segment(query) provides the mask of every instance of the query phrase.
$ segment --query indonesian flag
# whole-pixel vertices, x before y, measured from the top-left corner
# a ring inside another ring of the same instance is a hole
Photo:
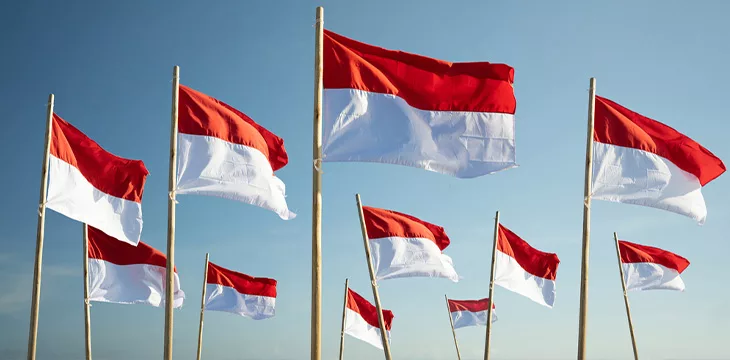
[[[684,291],[685,286],[679,275],[690,265],[688,260],[674,253],[654,247],[632,243],[625,241],[619,241],[619,246],[621,261],[624,273],[624,279],[626,284],[627,290],[636,290],[638,291],[660,289]]]
[[[142,161],[122,158],[109,153],[80,131],[53,113],[49,162],[49,179],[46,206],[51,209],[70,218],[97,228],[114,238],[135,245],[139,243],[143,224],[141,203],[145,181],[148,173]]]
[[[141,241],[135,246],[119,241],[90,226],[88,226],[88,248],[89,300],[93,301],[126,304],[147,304],[158,307],[165,302],[164,298],[166,279],[166,255]],[[174,280],[174,307],[182,307],[185,294],[180,288],[180,280],[175,269]]]
[[[453,266],[452,259],[441,252],[450,244],[450,240],[446,234],[444,228],[424,221],[409,215],[389,210],[363,206],[363,212],[377,280],[406,277],[437,277],[446,278],[458,283],[459,277]]]
[[[516,102],[513,89],[514,69],[508,65],[483,62],[453,63],[399,51],[390,50],[362,43],[326,30],[324,34],[324,68],[323,161],[338,162],[373,162],[403,165],[455,176],[459,178],[472,178],[515,167],[515,115]]]
[[[283,140],[256,123],[245,114],[214,98],[180,84],[179,90],[178,155],[176,193],[214,196],[239,201],[271,210],[286,220],[293,219],[296,215],[288,209],[285,197],[285,184],[273,173],[287,165],[288,159]]]
[[[278,281],[267,278],[257,278],[224,268],[210,262],[208,266],[205,305],[205,310],[221,311],[236,314],[258,320],[269,318],[275,316],[275,302],[277,293],[276,286]]]
[[[705,185],[722,174],[726,169],[722,161],[698,143],[670,127],[632,111],[608,99],[596,96],[595,103],[595,123],[593,153],[593,181],[591,198],[595,199],[654,207],[687,216],[703,224],[706,218],[707,211],[701,189]]]
[[[345,333],[353,337],[368,343],[380,349],[383,349],[380,326],[379,325],[377,308],[361,296],[352,290],[348,288],[347,300],[345,314]],[[385,323],[386,335],[389,343],[391,340],[390,332],[393,318],[394,318],[392,311],[383,309],[383,316]]]
[[[448,300],[449,309],[453,323],[454,329],[471,326],[478,326],[482,325],[487,326],[488,310],[490,303],[488,298],[478,300]],[[497,306],[491,305],[493,306],[491,323],[498,321],[494,310]]]
[[[542,305],[552,308],[555,300],[556,273],[560,262],[556,254],[543,252],[532,247],[517,235],[500,224],[499,228],[496,258],[496,268],[494,283],[514,292],[522,295]]]

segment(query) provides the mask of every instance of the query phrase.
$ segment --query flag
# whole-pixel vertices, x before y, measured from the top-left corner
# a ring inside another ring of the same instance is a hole
[[[93,301],[126,304],[147,304],[158,307],[164,303],[164,298],[166,282],[166,257],[163,253],[140,241],[136,247],[113,238],[98,229],[88,226],[88,250],[89,300]],[[181,290],[179,277],[175,269],[174,280],[174,307],[181,307],[186,294]]]
[[[508,65],[483,62],[453,63],[399,51],[389,50],[359,42],[324,29],[323,161],[340,162],[371,162],[395,164],[419,168],[462,178],[472,178],[515,167],[515,116],[516,102],[513,89],[514,69]]]
[[[665,250],[654,247],[632,243],[625,241],[619,241],[619,249],[627,290],[636,290],[638,291],[660,289],[684,291],[685,287],[680,275],[689,265],[689,261],[681,256]]]
[[[227,269],[209,262],[208,266],[205,305],[205,310],[221,311],[236,314],[258,320],[269,318],[275,316],[275,302],[277,294],[276,286],[277,280],[266,278],[257,278]]]
[[[176,193],[214,196],[239,201],[271,210],[285,220],[293,219],[296,215],[288,209],[285,197],[285,185],[273,172],[286,166],[288,159],[283,140],[256,123],[249,116],[214,98],[180,84],[179,90],[178,153]]]
[[[452,259],[441,252],[450,244],[450,239],[446,234],[444,228],[424,221],[409,215],[389,210],[363,206],[363,212],[377,280],[381,280],[405,277],[437,277],[446,278],[458,283],[459,277],[453,266]]]
[[[722,174],[726,169],[722,161],[695,141],[666,125],[632,111],[608,99],[596,96],[595,103],[595,119],[593,153],[593,181],[591,197],[595,199],[639,205],[657,208],[687,216],[703,224],[706,218],[707,211],[701,189],[705,185]]]
[[[141,203],[145,181],[148,173],[142,161],[122,158],[109,153],[80,131],[53,113],[49,162],[49,180],[46,207],[70,218],[95,227],[116,239],[135,245],[139,242],[143,225]]]
[[[522,295],[542,305],[552,308],[555,301],[556,273],[560,262],[556,254],[543,252],[532,247],[517,235],[500,224],[499,226],[494,283],[514,292]]]
[[[486,325],[488,316],[488,308],[490,304],[489,298],[486,298],[478,300],[456,300],[448,299],[448,305],[454,328],[457,329],[462,327]],[[497,308],[492,304],[492,323],[498,320],[497,319],[494,309]]]
[[[345,333],[353,337],[368,343],[380,349],[384,349],[381,336],[381,332],[379,324],[377,308],[361,296],[352,290],[348,288],[347,302],[345,313]],[[394,314],[389,310],[383,309],[384,326],[386,330],[388,342],[391,341],[390,331]]]

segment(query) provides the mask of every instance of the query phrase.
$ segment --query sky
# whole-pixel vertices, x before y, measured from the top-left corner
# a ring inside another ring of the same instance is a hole
[[[392,357],[401,360],[431,360],[456,358],[443,297],[470,299],[487,297],[494,215],[538,249],[559,254],[556,307],[549,309],[498,286],[493,293],[499,319],[492,334],[493,359],[574,360],[577,347],[584,158],[589,77],[597,78],[597,93],[686,133],[726,161],[730,161],[727,113],[730,1],[493,2],[481,1],[308,1],[44,2],[32,0],[5,3],[0,15],[0,107],[3,116],[0,149],[4,159],[0,184],[5,190],[0,209],[0,359],[25,359],[35,245],[38,193],[48,93],[56,95],[55,112],[120,157],[143,159],[150,172],[143,197],[143,241],[159,249],[165,249],[169,137],[172,67],[181,66],[181,82],[238,108],[284,139],[291,162],[276,174],[287,184],[288,205],[299,217],[288,222],[263,209],[219,198],[180,195],[177,209],[176,264],[187,299],[183,308],[175,312],[174,359],[194,359],[205,252],[218,265],[256,276],[278,279],[277,316],[261,322],[221,312],[206,312],[203,359],[297,360],[309,358],[313,67],[315,7],[324,6],[326,29],[367,43],[451,61],[485,61],[509,64],[515,68],[517,168],[468,180],[401,166],[357,163],[325,163],[323,167],[323,359],[337,358],[345,277],[353,289],[372,300],[355,201],[358,192],[366,205],[398,210],[444,226],[452,240],[448,253],[463,281],[418,278],[386,280],[379,284],[383,307],[393,310]],[[683,275],[687,291],[630,292],[631,307],[641,358],[702,360],[730,358],[727,340],[730,329],[730,292],[724,272],[729,251],[730,175],[725,174],[702,189],[709,212],[703,227],[686,217],[652,208],[593,201],[588,332],[588,358],[606,360],[632,357],[612,232],[629,241],[662,247],[687,257],[692,263]],[[70,360],[83,359],[82,225],[51,211],[47,213],[37,359]],[[91,309],[93,355],[98,360],[160,359],[163,353],[164,310],[149,306],[93,303]],[[463,360],[482,358],[484,327],[457,329]],[[344,355],[350,360],[380,359],[382,351],[348,336]]]

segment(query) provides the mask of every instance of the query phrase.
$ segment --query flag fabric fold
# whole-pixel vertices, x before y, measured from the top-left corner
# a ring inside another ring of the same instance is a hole
[[[143,222],[141,202],[145,183],[148,172],[142,161],[121,158],[105,150],[90,138],[57,115],[53,113],[49,162],[49,178],[46,204],[48,208],[73,219],[97,228],[115,239],[135,245],[140,241]]]
[[[178,152],[176,193],[214,196],[238,201],[264,208],[274,212],[284,220],[292,219],[297,215],[289,210],[285,198],[285,184],[273,173],[289,163],[283,140],[255,122],[245,114],[221,101],[185,86],[179,85]]]
[[[323,161],[340,162],[373,162],[403,165],[464,178],[472,178],[515,167],[515,124],[514,69],[508,65],[483,62],[453,63],[408,53],[386,49],[359,42],[324,29]]]
[[[258,320],[270,318],[275,315],[275,304],[277,293],[277,281],[273,279],[254,277],[223,268],[209,261],[206,287],[205,310],[209,310],[227,312]]]
[[[164,298],[166,282],[166,257],[163,253],[140,241],[136,247],[111,237],[100,230],[88,226],[88,248],[89,300],[93,301],[126,304],[147,304],[158,307],[164,304]],[[174,307],[182,307],[186,294],[181,290],[179,277],[175,269],[174,280]]]
[[[389,210],[363,206],[363,212],[377,280],[407,277],[435,277],[446,278],[454,282],[458,282],[460,278],[455,269],[451,258],[441,252],[451,243],[443,227],[438,226],[409,215]]]
[[[593,154],[593,177],[591,197],[595,199],[652,207],[687,216],[703,224],[707,215],[707,209],[701,191],[702,187],[725,172],[726,168],[722,161],[698,143],[668,126],[632,111],[606,98],[596,96]]]
[[[384,349],[381,336],[381,332],[379,324],[377,308],[361,296],[349,288],[345,313],[345,333],[353,337],[368,343],[380,349]],[[391,338],[390,332],[394,316],[392,311],[383,309],[383,317],[385,322],[386,336],[389,343]]]
[[[637,244],[625,241],[619,241],[619,249],[627,290],[633,290],[637,291],[661,289],[670,290],[684,291],[685,285],[680,275],[689,265],[688,260],[676,254],[659,248]]]
[[[471,326],[486,326],[488,315],[488,309],[491,303],[488,298],[477,300],[456,300],[448,299],[448,305],[454,328],[456,329]],[[497,321],[497,317],[495,311],[496,306],[492,304],[492,316],[491,323]]]

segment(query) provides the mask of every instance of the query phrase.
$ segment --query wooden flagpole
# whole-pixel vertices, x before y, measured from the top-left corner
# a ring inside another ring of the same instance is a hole
[[[345,323],[347,306],[349,289],[349,279],[346,279],[345,286],[345,292],[344,297],[342,317],[341,334],[340,345],[339,360],[344,360],[344,353]]]
[[[381,334],[381,339],[383,344],[383,348],[386,360],[392,360],[390,349],[390,345],[388,340],[378,289],[374,268],[372,261],[367,231],[360,195],[356,193],[356,199],[360,220],[365,251],[371,282],[373,294],[378,314],[378,318]]]
[[[38,325],[39,306],[41,286],[42,262],[44,239],[47,187],[48,181],[48,170],[54,103],[54,94],[49,94],[47,106],[46,121],[46,127],[43,163],[42,164],[39,203],[37,225],[37,232],[32,296],[29,332],[27,358],[29,360],[36,360],[37,331]]]
[[[207,279],[209,259],[209,253],[206,253],[205,259],[204,274],[202,289],[201,302],[200,314],[199,323],[198,344],[197,351],[197,360],[201,360],[202,351],[203,329],[204,315],[205,301],[207,285]]]
[[[175,236],[175,207],[176,203],[174,190],[176,186],[177,139],[178,131],[178,106],[179,84],[179,66],[174,66],[173,73],[172,101],[171,114],[170,155],[169,161],[168,204],[167,258],[166,269],[165,304],[165,323],[164,360],[172,360],[173,344],[173,320],[174,298],[174,258]]]
[[[446,305],[447,309],[447,313],[449,317],[452,332],[455,346],[457,354],[457,360],[461,360],[460,352],[458,343],[452,318],[450,309],[449,307],[448,298],[445,294]]]
[[[578,354],[578,360],[586,360],[586,340],[588,304],[589,257],[590,237],[590,213],[591,197],[592,175],[593,141],[595,111],[594,113],[596,80],[595,78],[590,78],[587,136],[586,147],[584,193],[582,256],[580,294],[579,325]]]
[[[312,268],[311,331],[311,360],[321,360],[321,294],[322,272],[321,245],[321,225],[322,209],[321,178],[322,136],[322,104],[323,82],[323,7],[316,7],[315,40],[314,100],[313,123],[313,166],[312,219]]]
[[[88,266],[89,261],[88,252],[88,225],[83,223],[83,270],[84,292],[84,306],[85,328],[85,342],[86,360],[91,360],[92,358],[91,348],[90,321],[89,287]]]
[[[620,252],[619,247],[619,242],[616,231],[614,235],[618,262],[624,299],[628,322],[631,338],[634,357],[635,360],[639,360],[638,352],[630,309],[628,297],[624,275]]]
[[[493,312],[493,298],[494,282],[496,263],[496,256],[499,233],[499,211],[497,211],[495,216],[494,235],[493,242],[489,288],[489,301],[487,313],[486,330],[485,350],[483,359],[488,360],[490,357],[491,328]]]

